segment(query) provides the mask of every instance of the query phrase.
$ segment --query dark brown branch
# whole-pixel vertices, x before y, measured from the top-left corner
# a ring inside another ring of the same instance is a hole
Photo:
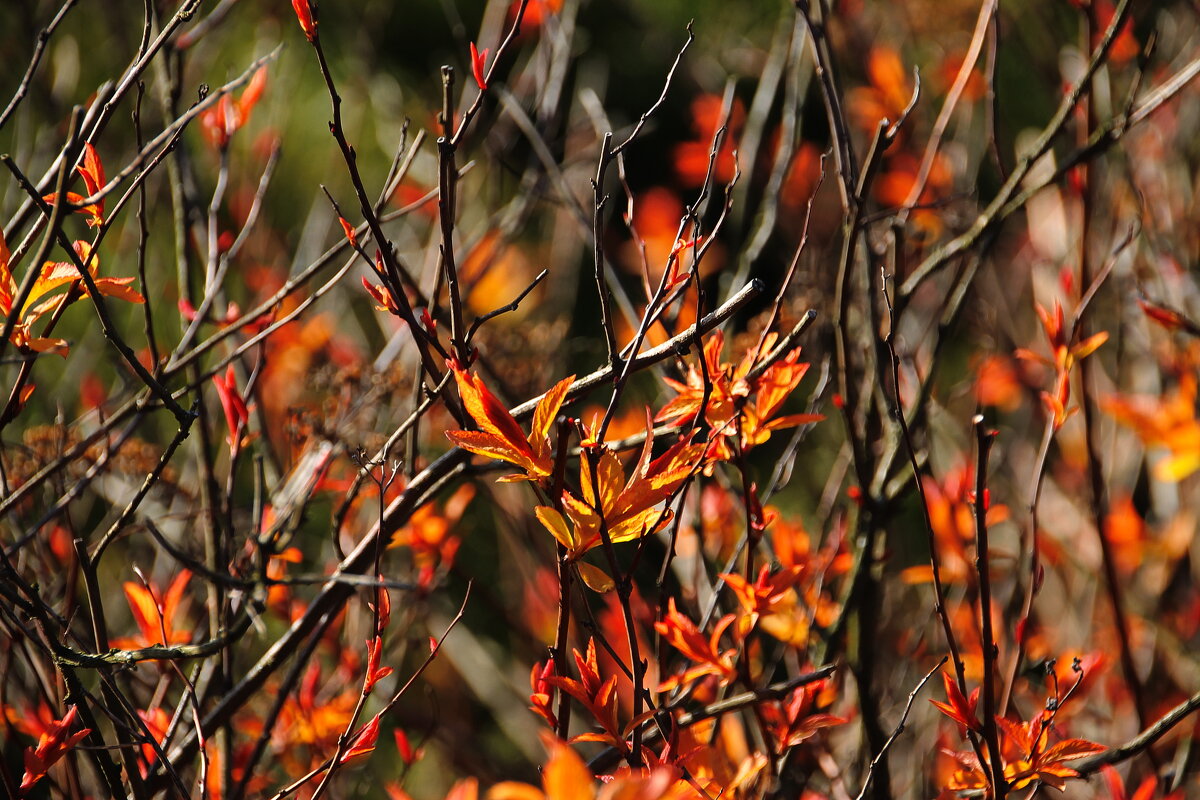
[[[810,685],[829,677],[837,670],[837,666],[830,664],[779,683],[756,690],[744,692],[712,703],[690,712],[681,713],[675,722],[678,727],[686,728],[703,721],[729,713],[735,712],[763,702],[782,700],[799,688]],[[589,761],[588,766],[594,773],[610,772],[619,762],[621,754],[617,749],[609,747]],[[655,742],[661,735],[661,731],[656,728],[647,731],[645,738],[647,744]],[[665,704],[659,711],[670,711],[679,707],[687,697],[683,697],[674,704]],[[648,727],[656,723],[652,720],[641,722],[642,727]]]
[[[211,731],[224,724],[255,694],[309,634],[324,615],[340,609],[353,594],[354,588],[340,579],[348,575],[361,575],[372,562],[376,538],[390,535],[408,520],[409,516],[444,485],[465,469],[471,455],[466,451],[456,448],[443,455],[410,481],[404,492],[387,507],[382,524],[369,531],[338,566],[322,590],[310,603],[304,614],[293,622],[291,626],[220,700],[204,719],[203,731]],[[692,327],[660,346],[645,352],[633,359],[635,368],[643,369],[673,356],[691,342],[697,331],[704,332],[717,327],[762,290],[762,285],[755,280]],[[611,367],[605,366],[574,382],[567,394],[573,399],[609,379],[612,374]],[[178,763],[192,757],[197,747],[197,739],[195,732],[173,749],[171,761]],[[536,398],[511,409],[513,416],[521,420],[531,415],[537,403]]]
[[[995,797],[1001,800],[1007,795],[1008,785],[1004,771],[995,714],[995,665],[997,650],[992,624],[992,610],[988,528],[986,519],[989,502],[987,483],[988,458],[997,433],[987,428],[983,416],[977,415],[973,421],[977,447],[974,511],[976,531],[976,570],[979,582],[979,599],[981,622],[981,641],[983,668],[982,687],[983,736],[987,744],[989,780]]]
[[[1083,776],[1099,771],[1102,766],[1118,764],[1144,752],[1191,714],[1200,709],[1200,693],[1196,693],[1187,700],[1172,709],[1128,742],[1077,762],[1073,766]]]

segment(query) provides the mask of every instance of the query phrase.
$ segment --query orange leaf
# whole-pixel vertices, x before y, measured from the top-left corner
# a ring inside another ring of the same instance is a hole
[[[353,248],[358,248],[356,229],[346,220],[339,216],[338,219],[347,239],[348,239]]]
[[[1054,763],[1080,759],[1092,754],[1105,751],[1107,748],[1102,745],[1084,739],[1075,738],[1065,740],[1054,745],[1045,752],[1041,759],[1041,763]]]
[[[88,191],[89,195],[95,194],[105,187],[106,181],[104,170],[98,153],[90,142],[84,145],[83,163],[76,168],[83,178]],[[103,207],[101,202],[100,207]]]
[[[100,294],[136,304],[145,304],[145,298],[138,292],[129,286],[136,278],[130,277],[122,278],[99,278],[94,280]]]
[[[446,436],[457,445],[476,453],[514,464],[524,470],[525,476],[513,476],[512,479],[542,481],[552,474],[553,462],[547,437],[549,427],[573,378],[565,379],[548,391],[539,402],[533,432],[528,438],[506,407],[495,397],[481,379],[464,369],[455,359],[447,363],[453,371],[465,407],[481,431],[447,431]]]
[[[567,744],[556,739],[549,742],[550,758],[543,771],[543,783],[547,800],[571,800],[582,799],[595,794],[592,788],[594,778],[578,754]]]
[[[477,800],[478,796],[478,781],[474,778],[467,778],[459,781],[454,785],[446,795],[445,800]]]
[[[486,796],[487,800],[546,800],[546,795],[539,789],[531,785],[512,781],[506,781],[494,785],[488,792]]]
[[[944,703],[934,700],[929,701],[937,708],[964,728],[981,732],[982,726],[976,716],[976,710],[979,694],[979,687],[971,693],[970,699],[965,698],[955,680],[946,670],[942,674],[946,696],[950,703]]]
[[[0,231],[0,312],[6,315],[10,312],[17,289],[9,269],[10,253],[2,231]]]

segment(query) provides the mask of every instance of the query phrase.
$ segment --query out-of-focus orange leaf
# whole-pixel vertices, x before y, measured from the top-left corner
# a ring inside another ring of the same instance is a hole
[[[805,140],[796,149],[780,192],[780,197],[784,204],[791,208],[802,208],[810,199],[816,188],[821,172],[821,150],[814,144]]]
[[[1132,15],[1122,26],[1113,41],[1108,54],[1109,62],[1116,64],[1123,64],[1137,57],[1141,50],[1141,45],[1134,32]],[[1115,15],[1115,7],[1111,0],[1095,0],[1095,27],[1092,32],[1092,46],[1096,47],[1111,24]]]
[[[498,230],[492,230],[485,234],[463,259],[459,266],[459,279],[465,287],[465,301],[470,310],[480,315],[490,312],[518,295],[528,287],[540,270],[522,245],[511,240]],[[523,309],[536,306],[536,293],[514,313],[506,316],[509,320],[521,319]]]
[[[542,771],[542,790],[528,784],[508,781],[496,784],[487,793],[486,800],[593,800],[596,796],[594,785],[595,779],[582,760],[569,745],[551,736],[545,736],[544,740],[549,753],[549,758]]]
[[[160,645],[169,646],[187,643],[191,637],[190,631],[179,626],[186,610],[186,590],[192,573],[184,568],[173,579],[164,594],[152,585],[148,588],[138,583],[127,582],[122,585],[140,635],[133,637],[125,637],[112,640],[112,646],[123,649],[137,649]]]
[[[966,547],[974,541],[975,529],[973,502],[974,467],[964,460],[945,474],[940,481],[932,476],[923,476],[922,481],[930,520],[941,561],[941,578],[944,583],[955,583],[974,580],[973,558]],[[932,579],[931,569],[927,564],[906,568],[902,573],[902,579],[907,583],[921,583]],[[1009,508],[999,503],[988,506],[986,513],[987,525],[993,526],[1009,519]]]
[[[991,406],[1010,412],[1016,410],[1021,404],[1022,387],[1017,371],[1011,361],[1006,357],[998,355],[990,355],[981,360],[974,369],[975,379],[975,394],[980,405]]]
[[[396,727],[393,732],[394,740],[397,748],[397,752],[400,756],[405,765],[410,766],[422,757],[423,753],[423,748],[414,748],[411,743],[407,735],[402,728]]]
[[[674,152],[674,168],[680,184],[689,188],[701,186],[709,172],[709,162],[713,161],[712,180],[718,183],[727,183],[732,180],[736,170],[735,141],[745,119],[745,112],[740,102],[735,99],[721,144],[714,160],[712,156],[713,139],[722,122],[723,100],[721,96],[705,94],[698,97],[692,101],[691,108],[694,139],[676,145]]]
[[[1151,800],[1155,797],[1158,781],[1157,776],[1153,774],[1147,775],[1131,796],[1127,793],[1125,784],[1118,771],[1113,766],[1105,764],[1101,768],[1101,773],[1110,795],[1110,800]]]
[[[359,689],[341,675],[325,680],[319,663],[314,661],[309,666],[301,680],[299,690],[287,696],[280,710],[279,721],[273,732],[273,743],[287,770],[304,771],[310,768],[305,754],[329,754],[349,725],[355,707],[361,695]],[[358,738],[354,744],[373,747],[375,740],[366,741]],[[376,725],[375,738],[379,734]]]
[[[930,207],[948,196],[953,185],[953,174],[949,159],[939,152],[935,156],[911,216],[913,224],[931,238],[939,235],[944,227],[938,210]],[[899,153],[888,159],[886,168],[875,181],[875,195],[882,205],[895,208],[906,206],[919,176],[920,162],[909,153]]]
[[[44,700],[39,700],[36,707],[27,706],[20,708],[9,706],[0,706],[0,713],[6,722],[22,733],[35,739],[39,739],[44,735],[49,734],[58,723],[54,716],[55,712]]]
[[[447,570],[452,567],[461,544],[461,539],[454,531],[475,493],[474,487],[465,483],[439,507],[432,501],[414,511],[406,524],[396,531],[388,547],[408,547],[411,551],[414,564],[419,570],[419,585],[429,586],[437,570]]]
[[[170,725],[171,716],[160,706],[155,706],[145,711],[138,709],[137,714],[154,740],[161,745],[165,741]],[[148,771],[158,760],[158,754],[155,747],[149,743],[142,743],[141,748],[143,762],[141,766],[141,772],[144,778]]]
[[[562,0],[528,0],[522,22],[522,30],[539,28],[545,23],[547,19],[562,10]],[[521,4],[521,0],[514,0],[510,6],[508,15],[510,19],[514,19]]]
[[[1109,338],[1107,332],[1096,333],[1079,342],[1071,343],[1074,332],[1066,329],[1062,305],[1056,301],[1052,312],[1037,303],[1036,309],[1049,343],[1052,355],[1049,359],[1025,348],[1018,349],[1014,354],[1019,358],[1044,364],[1053,368],[1055,372],[1053,391],[1041,393],[1042,401],[1054,421],[1055,430],[1059,429],[1071,415],[1079,409],[1069,407],[1070,395],[1070,373],[1077,361],[1092,354]]]
[[[947,92],[955,81],[963,65],[965,53],[958,51],[947,54],[940,63],[937,70],[940,81]],[[984,77],[977,67],[972,67],[963,89],[961,99],[967,102],[976,102],[984,97],[986,90],[986,82]]]
[[[911,94],[910,82],[911,78],[896,50],[884,44],[878,44],[872,47],[867,59],[867,77],[869,82],[867,86],[852,89],[847,92],[847,110],[854,123],[866,131],[873,131],[879,121],[885,118],[894,123],[900,118],[909,101]]]
[[[407,208],[414,212],[418,212],[427,217],[434,218],[437,214],[437,205],[435,201],[437,197],[437,190],[422,186],[408,180],[404,180],[396,187],[391,197],[391,202],[399,208]]]
[[[1113,498],[1109,505],[1108,512],[1104,522],[1104,535],[1113,549],[1115,560],[1122,573],[1127,574],[1134,572],[1141,563],[1145,554],[1146,525],[1134,506],[1132,499],[1128,494],[1121,494]]]
[[[266,571],[266,577],[271,581],[281,581],[286,577],[287,563],[297,564],[302,562],[304,556],[298,547],[289,547],[279,553],[272,554],[268,559]],[[292,598],[291,588],[287,585],[282,583],[272,583],[267,590],[267,607],[282,616],[286,615]],[[264,526],[268,522],[264,513]]]
[[[258,69],[238,98],[234,100],[231,93],[224,94],[214,105],[202,112],[200,117],[201,131],[209,143],[221,150],[226,149],[233,135],[247,122],[254,107],[261,98],[266,86],[266,65]],[[307,8],[307,0],[293,0],[299,15],[299,4],[303,2]]]
[[[1113,395],[1102,399],[1101,408],[1121,423],[1133,429],[1146,445],[1165,447],[1171,455],[1156,462],[1153,469],[1156,478],[1166,481],[1180,481],[1200,469],[1200,422],[1196,417],[1197,380],[1193,374],[1184,373],[1180,377],[1178,386],[1161,399],[1156,398]]]

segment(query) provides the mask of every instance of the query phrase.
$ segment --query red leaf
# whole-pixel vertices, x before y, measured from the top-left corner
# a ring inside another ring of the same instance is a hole
[[[1142,311],[1148,318],[1169,330],[1176,330],[1186,327],[1186,321],[1180,313],[1172,309],[1154,303],[1143,297],[1138,297],[1137,301]]]
[[[486,48],[481,52],[477,49],[476,43],[472,42],[470,46],[472,70],[475,80],[480,90],[483,91],[487,89],[485,62],[490,49]]]
[[[292,0],[293,7],[300,25],[308,41],[313,42],[317,35],[317,22],[313,17],[310,5],[309,0]]]
[[[382,644],[381,638],[377,636],[372,640],[367,640],[368,661],[362,694],[366,695],[371,692],[375,684],[393,673],[393,669],[389,667],[380,667]]]
[[[73,734],[66,733],[74,723],[77,713],[77,707],[72,705],[62,720],[52,721],[45,732],[40,735],[37,746],[28,748],[24,751],[24,761],[25,771],[18,791],[24,793],[44,777],[49,769],[90,733],[92,729],[84,729]]]
[[[350,746],[342,756],[338,763],[343,764],[356,757],[370,754],[374,749],[379,735],[379,716],[376,715],[356,734]]]
[[[394,729],[394,737],[399,755],[406,765],[412,765],[421,754],[414,750],[407,736],[401,728]]]
[[[216,387],[230,433],[228,440],[231,450],[231,454],[236,454],[242,442],[241,433],[249,421],[249,414],[247,406],[241,394],[236,385],[236,377],[234,366],[230,364],[224,377],[218,374],[213,376],[213,382]]]
[[[390,594],[386,588],[380,588],[378,595],[379,600],[378,607],[378,618],[377,633],[381,632],[387,628],[390,622],[391,608]],[[382,575],[378,578],[382,581]]]

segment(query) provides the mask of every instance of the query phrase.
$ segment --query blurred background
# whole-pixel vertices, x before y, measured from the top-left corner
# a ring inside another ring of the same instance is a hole
[[[618,340],[628,342],[677,240],[718,231],[700,266],[704,297],[691,288],[649,333],[657,345],[757,278],[765,288],[727,327],[724,362],[734,363],[756,342],[803,234],[809,235],[774,330],[787,331],[811,308],[821,316],[802,344],[811,369],[786,411],[822,410],[830,420],[779,434],[755,453],[748,469],[807,543],[848,565],[854,479],[832,396],[834,290],[843,221],[826,112],[802,20],[788,2],[530,0],[523,25],[461,144],[456,242],[467,307],[477,316],[509,304],[545,269],[550,273],[515,310],[483,325],[476,340],[486,381],[510,407],[604,363],[606,353],[593,275],[593,186],[603,133],[621,141],[659,97],[677,56],[694,33],[659,107],[607,177],[600,235],[615,290]],[[145,186],[144,275],[137,200],[115,219],[100,252],[100,274],[137,278],[144,305],[112,303],[119,327],[150,368],[178,342],[202,298],[213,225],[218,249],[240,241],[197,340],[214,336],[303,274],[301,287],[264,310],[263,323],[313,303],[237,361],[239,386],[253,374],[249,452],[230,474],[215,392],[205,383],[209,430],[237,549],[293,478],[312,493],[273,569],[320,576],[360,537],[408,478],[446,450],[451,418],[435,406],[390,487],[364,490],[343,507],[360,449],[373,453],[413,408],[416,354],[404,325],[375,307],[349,254],[326,188],[352,226],[362,223],[345,165],[327,127],[331,104],[313,53],[283,0],[223,0],[204,4],[93,142],[110,178],[196,98],[271,56],[232,133],[199,118]],[[980,410],[1000,432],[990,491],[1013,512],[997,519],[997,570],[1016,565],[1052,370],[1013,351],[1049,352],[1034,304],[1077,306],[1080,248],[1115,269],[1088,312],[1110,341],[1094,356],[1098,397],[1175,397],[1180,416],[1194,418],[1196,347],[1146,320],[1138,295],[1197,312],[1199,92],[1194,84],[1122,140],[1087,176],[1090,188],[1068,178],[1045,189],[987,239],[960,311],[942,319],[956,266],[911,296],[899,332],[903,399],[931,374],[921,432],[949,578],[959,602],[969,601],[970,417]],[[853,143],[861,158],[879,119],[898,120],[920,80],[920,98],[881,167],[868,202],[870,257],[904,275],[976,219],[1082,71],[1095,39],[1078,0],[1014,0],[1002,4],[983,56],[968,78],[922,192],[910,198],[926,143],[971,41],[980,4],[956,0],[835,0],[827,30]],[[360,767],[347,796],[441,797],[454,775],[535,780],[542,750],[528,705],[528,671],[553,641],[557,599],[552,542],[530,514],[528,489],[500,484],[482,467],[471,480],[448,488],[395,537],[388,575],[418,588],[392,598],[400,631],[388,662],[407,675],[471,589],[464,623],[386,728],[402,731],[423,758],[379,757]],[[383,193],[393,158],[408,159],[404,180],[383,196],[387,235],[425,294],[435,289],[438,260],[437,160],[443,65],[453,66],[455,107],[474,101],[470,43],[494,53],[516,10],[510,2],[328,0],[320,5],[320,35],[343,102],[343,125],[370,193]],[[1196,588],[1197,476],[1153,471],[1172,434],[1148,435],[1117,409],[1100,422],[1119,568],[1154,709],[1165,708],[1196,688],[1200,595]],[[1085,481],[1083,430],[1077,417],[1059,431],[1050,450],[1042,512],[1048,569],[1024,678],[1037,688],[1040,658],[1093,658],[1096,702],[1080,703],[1075,733],[1114,743],[1138,729],[1120,680]],[[0,128],[0,151],[36,182],[61,150],[72,107],[88,105],[137,55],[149,5],[155,31],[178,4],[77,0],[60,21],[20,104]],[[38,357],[26,406],[1,432],[7,481],[18,486],[130,398],[137,384],[100,332],[87,303],[68,308],[57,331],[70,353]],[[889,521],[879,647],[898,661],[882,683],[891,709],[942,652],[921,567],[929,558],[915,495],[902,490]],[[1116,37],[1108,64],[1097,77],[1091,113],[1103,122],[1196,56],[1200,30],[1195,2],[1149,3]],[[111,464],[61,518],[41,530],[28,568],[51,575],[69,561],[55,530],[104,529],[171,439],[174,421],[158,413],[113,447]],[[322,644],[288,724],[311,726],[310,751],[281,754],[258,790],[299,774],[329,743],[371,614],[356,606]],[[745,524],[720,475],[705,482],[685,510],[681,537],[711,575],[729,558]],[[145,502],[166,536],[194,555],[203,549],[187,536],[207,497],[193,438]],[[0,104],[12,97],[58,2],[7,0],[0,12]],[[920,707],[913,737],[897,744],[894,787],[909,798],[936,794],[937,712]],[[164,587],[178,567],[140,532],[115,542],[99,579],[113,590],[113,630],[134,629],[116,590],[134,562]],[[661,378],[682,376],[682,362],[636,376],[611,436],[633,435],[673,395]],[[315,590],[281,586],[241,660],[250,663]],[[26,194],[8,172],[0,173],[0,221],[13,251],[30,229]],[[82,458],[14,512],[6,538],[34,522],[88,467]],[[880,297],[862,280],[851,311],[869,352]],[[1087,118],[1073,119],[1034,174],[1087,140]],[[863,754],[855,725],[831,733],[829,751],[847,766]],[[254,333],[251,325],[221,339],[196,365],[214,363]],[[594,624],[622,640],[619,608],[599,599]],[[915,200],[896,258],[886,218]],[[588,419],[608,402],[602,391],[570,412]],[[243,729],[251,736],[267,696],[247,707]],[[72,239],[90,236],[84,216],[66,221]],[[18,740],[5,733],[5,761],[20,764]],[[135,683],[149,698],[159,677],[142,670]],[[1100,28],[1113,13],[1109,0],[1092,0]],[[1005,583],[998,604],[1020,605],[1016,589]],[[648,628],[658,596],[642,601]],[[17,372],[12,347],[0,375]],[[140,93],[140,134],[130,116]],[[1115,253],[1132,225],[1136,241]],[[828,774],[809,787],[828,792]]]

